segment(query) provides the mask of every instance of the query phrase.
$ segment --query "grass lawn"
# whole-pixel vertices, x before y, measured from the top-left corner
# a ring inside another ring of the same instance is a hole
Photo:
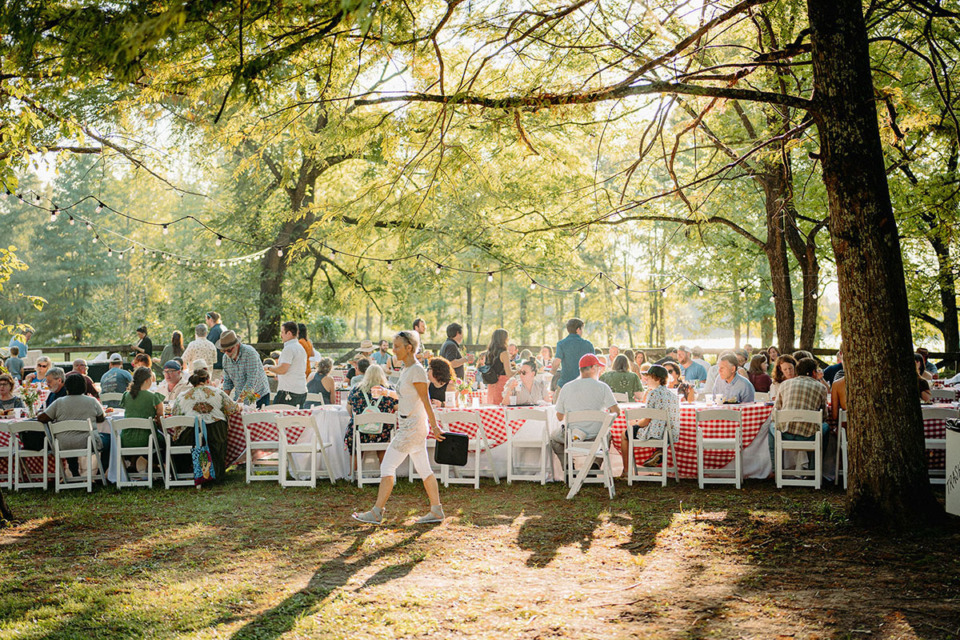
[[[603,488],[590,486],[568,502],[563,485],[530,485],[440,488],[449,519],[436,527],[411,525],[426,503],[421,486],[402,481],[388,506],[386,526],[371,529],[351,522],[350,512],[371,505],[377,488],[325,484],[315,489],[285,489],[268,482],[245,485],[242,472],[233,470],[221,486],[202,490],[97,489],[93,494],[27,491],[7,496],[19,524],[0,533],[0,638],[498,638],[905,638],[954,638],[960,636],[960,526],[899,537],[872,535],[852,527],[843,519],[843,495],[835,490],[776,490],[770,482],[747,483],[741,492],[726,486],[700,491],[691,480],[667,487],[618,485],[618,497],[610,502]]]

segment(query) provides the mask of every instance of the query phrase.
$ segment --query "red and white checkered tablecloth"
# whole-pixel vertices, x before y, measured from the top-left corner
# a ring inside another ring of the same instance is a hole
[[[941,419],[928,419],[924,421],[924,437],[930,439],[945,439],[946,421]],[[938,450],[927,450],[928,464],[928,469],[945,469],[946,465],[946,453],[944,449]],[[943,407],[946,408],[954,408],[952,407]]]
[[[499,446],[507,441],[507,430],[506,407],[500,406],[482,406],[478,408],[469,407],[462,409],[435,409],[438,421],[442,421],[444,415],[454,411],[465,411],[471,413],[478,414],[486,436],[491,447]],[[466,423],[458,422],[451,423],[443,422],[442,429],[465,434],[472,438],[476,437],[477,431],[475,425]],[[509,426],[514,434],[522,427],[524,421],[512,421]]]
[[[228,442],[226,460],[227,466],[243,462],[246,450],[246,441],[243,428],[242,414],[234,414],[228,418]],[[279,437],[279,431],[273,423],[267,421],[254,423],[250,426],[252,439],[264,441],[277,441]],[[277,415],[292,416],[290,415],[313,416],[314,409],[304,409],[273,412]],[[291,429],[287,432],[295,437],[295,441],[299,441],[305,429],[297,427]],[[249,412],[267,413],[261,410]]]
[[[734,409],[741,412],[743,421],[742,441],[744,448],[751,443],[773,411],[773,407],[755,403],[749,404],[716,406],[697,403],[698,404],[680,404],[680,440],[675,444],[680,476],[694,479],[697,475],[696,444],[696,411],[706,409]],[[712,421],[703,423],[705,438],[731,438],[735,436],[735,425],[731,423]],[[705,468],[714,469],[723,468],[733,460],[734,454],[729,451],[706,451],[704,458]],[[611,428],[613,445],[618,451],[627,426],[625,414],[621,413],[615,420]],[[636,461],[641,463],[651,456],[655,450],[648,448],[636,450]],[[636,403],[620,403],[621,410],[644,406]]]

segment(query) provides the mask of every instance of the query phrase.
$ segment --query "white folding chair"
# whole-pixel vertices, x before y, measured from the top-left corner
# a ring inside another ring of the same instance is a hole
[[[373,424],[392,425],[390,441],[398,423],[398,417],[396,413],[383,413],[369,412],[367,413],[354,415],[353,444],[353,450],[356,462],[354,472],[358,487],[362,487],[365,484],[379,484],[380,480],[379,472],[376,476],[370,475],[364,478],[363,467],[363,454],[369,452],[386,451],[390,442],[384,442],[362,443],[361,434],[358,427],[365,424]]]
[[[122,400],[123,394],[121,393],[110,392],[100,394],[100,401],[103,406],[112,406],[114,407],[119,406],[120,401]],[[115,404],[109,404],[111,403],[117,403]]]
[[[0,441],[6,436],[6,443],[0,446],[0,460],[6,460],[6,474],[0,477],[0,488],[11,490],[13,486],[14,475],[13,454],[15,446],[16,437],[10,434],[10,431],[7,425],[0,425]]]
[[[816,424],[816,428],[814,440],[806,441],[786,440],[782,438],[782,432],[777,427],[774,431],[775,443],[775,454],[774,458],[775,466],[776,484],[778,489],[784,486],[807,486],[819,490],[821,486],[822,474],[822,412],[817,410],[780,410],[775,412],[775,421],[776,425],[793,422]],[[786,478],[784,474],[783,453],[787,451],[802,451],[807,453],[808,461],[812,459],[814,464],[814,469],[808,470],[797,468],[791,471],[791,474],[800,477]]]
[[[614,392],[613,395],[616,402],[621,403],[625,403],[630,401],[627,393],[620,393]]]
[[[508,408],[505,412],[507,427],[507,485],[515,480],[526,481],[538,481],[542,484],[546,484],[548,463],[552,464],[549,440],[548,415],[546,410],[531,408]],[[538,438],[531,435],[521,437],[519,433],[515,434],[510,426],[512,422],[523,422],[522,428],[529,426],[538,430]],[[521,464],[516,458],[516,454],[531,450],[537,451],[538,461],[537,465]]]
[[[48,457],[50,453],[48,432],[44,424],[38,421],[22,421],[7,425],[6,428],[10,434],[10,440],[9,445],[12,449],[13,461],[13,474],[14,490],[18,491],[27,488],[39,488],[46,489],[48,484]],[[43,435],[43,444],[41,449],[36,451],[24,449],[18,435],[27,432],[35,432]],[[42,465],[42,481],[35,480],[31,475],[25,464],[25,459],[37,457]]]
[[[481,471],[489,469],[490,474],[498,485],[499,481],[492,463],[491,449],[480,418],[477,413],[466,411],[444,411],[437,414],[438,421],[443,431],[449,431],[451,425],[458,423],[475,425],[476,434],[468,440],[468,452],[475,454],[473,464],[468,463],[461,472],[461,467],[452,467],[453,477],[451,477],[451,465],[441,465],[441,476],[444,486],[447,487],[451,484],[472,484],[475,489],[479,489]],[[472,474],[463,473],[472,466]],[[481,459],[485,457],[487,464],[482,464]]]
[[[763,403],[768,402],[772,400],[772,395],[768,392],[756,392],[754,401],[758,403]]]
[[[48,424],[53,443],[53,448],[55,467],[55,490],[58,494],[61,489],[86,488],[88,492],[92,492],[93,478],[94,463],[100,471],[101,477],[105,479],[105,474],[100,463],[99,454],[93,444],[93,437],[100,437],[94,429],[91,420],[67,420]],[[86,480],[69,482],[66,480],[62,462],[71,458],[75,458],[86,461]],[[62,449],[56,435],[66,432],[83,432],[86,437],[86,445],[80,448],[72,449]],[[91,456],[96,457],[96,462],[91,464]]]
[[[626,410],[625,415],[627,426],[627,440],[629,448],[627,476],[628,485],[632,486],[633,481],[660,482],[662,486],[666,486],[669,474],[673,473],[675,481],[679,483],[678,465],[675,446],[671,433],[672,423],[669,411],[647,408],[634,408]],[[639,440],[634,438],[633,422],[650,418],[652,420],[664,420],[666,424],[662,437],[658,439],[651,439]],[[661,462],[660,467],[651,467],[639,466],[636,462],[635,450],[651,448],[660,450]],[[669,463],[672,456],[672,465]]]
[[[165,444],[165,450],[163,472],[165,490],[173,486],[195,486],[198,490],[200,486],[195,483],[191,464],[191,468],[188,473],[178,474],[172,456],[177,455],[184,455],[191,456],[193,445],[172,445],[171,432],[179,428],[194,430],[195,418],[187,416],[169,416],[161,418],[161,431]]]
[[[570,487],[566,498],[571,500],[585,483],[601,483],[606,486],[611,500],[615,495],[615,490],[609,453],[610,443],[610,429],[615,416],[610,413],[596,410],[573,412],[566,415],[565,442],[565,460],[566,478]],[[601,422],[601,428],[593,441],[573,441],[571,432],[570,423]],[[576,457],[584,458],[579,471],[574,475],[574,461]],[[602,462],[599,470],[591,470],[593,463],[599,458]]]
[[[332,443],[325,443],[312,415],[289,415],[276,417],[279,439],[279,482],[282,487],[297,486],[307,486],[315,488],[318,477],[327,478],[335,485],[337,473],[332,468],[326,451],[332,447]],[[310,460],[308,470],[300,470],[290,463],[294,454],[308,454]],[[294,441],[288,429],[301,428],[301,437]],[[303,432],[312,432],[314,438],[303,440]],[[322,462],[322,469],[318,470],[317,463],[318,453]]]
[[[153,467],[154,455],[161,464],[159,448],[156,439],[153,420],[142,418],[123,418],[109,421],[113,439],[112,452],[114,468],[116,472],[116,485],[118,489],[125,487],[153,487]],[[132,431],[138,430],[148,432],[148,441],[146,446],[136,447],[122,447],[122,434],[123,430]],[[147,468],[145,473],[133,472],[126,472],[123,463],[123,457],[128,455],[143,456],[147,461]]]
[[[957,400],[957,392],[953,389],[932,389],[930,392],[933,400],[943,400],[953,402]]]
[[[922,407],[923,420],[941,420],[954,419],[960,417],[957,409],[932,407]],[[942,438],[925,438],[925,450],[937,450],[946,452],[946,441],[945,436]],[[929,475],[931,484],[940,485],[945,485],[946,481],[945,473],[945,469],[929,469]]]
[[[260,439],[251,432],[251,426],[260,423],[268,423],[278,429],[278,417],[275,412],[269,411],[243,414],[242,420],[246,449],[245,455],[246,469],[246,482],[257,481],[271,481],[280,479],[279,468],[279,459],[265,462],[254,458],[253,452],[258,451],[277,454],[279,458],[279,451],[280,445],[279,440],[266,440]],[[258,475],[261,472],[267,472],[262,475]]]
[[[323,395],[318,393],[308,393],[305,400],[305,407],[319,406],[323,406],[324,402]]]
[[[296,411],[301,410],[301,408],[293,405],[285,404],[270,404],[263,407],[258,410],[264,412],[273,412]]]
[[[836,455],[836,460],[835,477],[838,482],[841,475],[843,476],[843,485],[845,491],[848,485],[848,448],[846,424],[847,424],[847,411],[840,408],[838,416],[837,448]]]
[[[722,484],[734,484],[737,489],[741,489],[742,477],[742,412],[731,409],[703,409],[696,412],[696,432],[698,487],[703,490],[705,483]],[[704,453],[709,450],[734,451],[734,469],[706,469],[704,463]],[[706,438],[701,423],[714,421],[735,423],[735,435],[731,438]]]

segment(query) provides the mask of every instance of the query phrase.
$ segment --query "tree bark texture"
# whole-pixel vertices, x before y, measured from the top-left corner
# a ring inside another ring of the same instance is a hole
[[[768,171],[756,177],[764,191],[765,210],[767,221],[767,239],[763,249],[768,261],[771,278],[771,288],[773,292],[776,322],[777,341],[779,349],[783,352],[788,353],[793,351],[795,342],[795,319],[788,254],[784,225],[785,199],[790,197],[782,165],[776,165]]]
[[[0,492],[0,523],[6,522],[7,523],[11,523],[13,520],[13,515],[6,502],[1,489]]]
[[[933,520],[943,511],[932,495],[928,478],[916,375],[913,360],[909,313],[898,232],[889,195],[875,105],[866,30],[860,0],[808,0],[815,91],[814,114],[820,137],[824,179],[829,201],[831,238],[837,266],[848,395],[850,469],[848,507],[852,519],[863,524],[905,528]]]

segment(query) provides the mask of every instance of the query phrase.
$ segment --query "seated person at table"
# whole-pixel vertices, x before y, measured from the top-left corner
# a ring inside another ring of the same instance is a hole
[[[37,420],[45,424],[71,420],[90,420],[95,423],[103,423],[106,419],[103,409],[97,400],[86,395],[85,375],[74,374],[65,376],[66,396],[58,399],[37,416]],[[88,431],[67,431],[56,436],[62,449],[81,449],[87,447]],[[100,451],[101,465],[104,471],[109,467],[111,434],[94,432],[91,437],[94,452]],[[79,458],[67,458],[67,464],[73,476],[79,476]]]
[[[922,376],[925,372],[924,367],[924,360],[922,355],[917,353],[918,354],[914,354],[914,360],[918,377],[918,392],[922,402],[932,402],[932,397],[930,382]]]
[[[667,388],[675,391],[679,399],[686,402],[694,402],[696,399],[696,391],[692,384],[686,382],[682,375],[682,371],[678,363],[669,361],[662,366],[668,371],[668,377]]]
[[[152,369],[152,358],[149,354],[141,353],[134,357],[132,364],[134,369],[141,367]]]
[[[332,394],[335,389],[335,383],[330,373],[333,367],[333,360],[328,357],[324,357],[317,363],[316,370],[307,381],[307,392],[313,394],[320,394],[323,398],[324,404],[332,404]]]
[[[279,383],[276,374],[271,371],[265,371],[266,376],[270,393],[273,394],[277,393]],[[277,362],[275,358],[265,358],[263,361],[263,366],[270,367],[276,366]]]
[[[53,365],[51,359],[46,356],[39,356],[36,362],[36,370],[28,374],[24,379],[23,384],[40,384],[44,382],[47,373]]]
[[[774,368],[773,379],[770,388],[771,397],[775,398],[778,393],[779,387],[784,381],[796,377],[796,367],[797,361],[793,356],[786,354],[777,358]]]
[[[539,355],[537,359],[537,363],[540,369],[545,369],[550,367],[553,359],[553,349],[547,345],[541,347]]]
[[[680,346],[677,351],[678,357],[677,363],[682,367],[684,380],[688,383],[694,385],[698,382],[707,380],[707,368],[692,359],[692,351],[685,346]]]
[[[432,357],[427,363],[427,373],[429,382],[428,389],[428,394],[431,404],[435,407],[441,407],[445,406],[446,396],[450,382],[453,376],[453,370],[448,360],[441,357]]]
[[[646,404],[647,408],[667,411],[670,418],[670,436],[673,442],[678,442],[680,433],[679,397],[667,388],[668,376],[668,371],[666,367],[659,365],[653,365],[646,371],[644,382],[649,388]],[[667,425],[664,421],[647,418],[639,421],[628,427],[633,429],[634,440],[662,439]],[[631,452],[626,431],[623,433],[620,450],[625,474],[629,468],[629,456]],[[662,451],[658,450],[648,459],[644,462],[644,466],[660,466],[662,458]]]
[[[561,387],[556,400],[557,419],[562,422],[566,414],[574,412],[596,410],[605,410],[615,415],[620,415],[620,409],[609,386],[599,380],[600,370],[602,366],[596,355],[589,353],[582,356],[579,361],[580,377],[568,382]],[[565,448],[565,430],[570,428],[573,439],[585,441],[595,440],[602,426],[600,422],[579,422],[564,425],[550,437],[551,448],[560,460],[561,465],[565,464],[564,456]]]
[[[47,371],[45,380],[48,389],[48,393],[45,406],[48,407],[59,398],[67,395],[66,390],[64,385],[65,381],[65,373],[61,367],[52,367]]]
[[[109,368],[102,376],[100,380],[100,391],[102,394],[111,393],[124,393],[132,382],[134,378],[130,373],[123,369],[123,361],[122,357],[119,353],[115,353],[110,356],[109,363]],[[114,408],[120,406],[118,401],[105,402],[105,405]]]
[[[13,346],[15,347],[10,347],[10,357],[7,358],[5,362],[5,366],[11,376],[18,381],[22,379],[22,372],[24,365],[23,361],[19,356],[19,347]]]
[[[194,362],[195,373],[188,379],[192,387],[177,398],[173,411],[174,414],[200,418],[207,425],[208,443],[213,464],[215,480],[219,482],[224,478],[228,436],[228,417],[243,410],[229,396],[220,389],[211,385],[210,374],[208,368],[198,368]],[[179,436],[183,439],[186,432],[190,434],[181,443],[179,438],[176,444],[193,444],[194,429],[188,428]],[[179,463],[176,468],[182,469]]]
[[[0,377],[0,415],[8,416],[12,415],[15,409],[26,409],[25,405],[20,397],[12,395],[15,383],[13,377],[9,374],[2,374]]]
[[[748,378],[756,392],[765,393],[769,393],[772,384],[772,380],[766,372],[766,359],[764,355],[758,354],[751,357],[750,366],[748,372]]]
[[[370,407],[383,413],[396,413],[397,399],[383,395],[373,398],[372,388],[391,388],[388,382],[386,374],[380,365],[372,364],[368,369],[359,384],[350,391],[347,402],[347,411],[350,418],[344,438],[344,442],[351,457],[351,469],[356,469],[356,462],[354,458],[354,416],[363,413]],[[380,425],[380,433],[360,433],[360,443],[390,443],[393,425]],[[384,451],[376,451],[379,461],[382,462]]]
[[[549,404],[550,398],[549,384],[537,376],[538,369],[536,360],[530,358],[521,364],[518,374],[507,382],[502,403],[504,406],[537,405]]]
[[[612,370],[604,372],[600,377],[600,381],[607,384],[613,392],[626,394],[628,402],[637,402],[641,401],[643,386],[639,376],[630,370],[630,362],[627,356],[619,353],[613,361]]]
[[[719,396],[724,404],[753,403],[755,398],[755,391],[749,380],[737,372],[739,365],[736,355],[731,354],[724,354],[718,362],[718,373],[713,392],[715,396]]]
[[[163,396],[163,402],[172,405],[180,394],[189,389],[190,385],[183,376],[182,365],[175,360],[170,360],[164,364],[163,371],[163,379],[156,388],[157,393]]]
[[[370,358],[362,357],[356,363],[355,375],[349,380],[349,385],[351,388],[357,386],[363,379],[371,363]]]
[[[153,384],[153,375],[151,370],[142,367],[135,370],[129,390],[123,393],[119,406],[124,408],[124,418],[140,418],[149,419],[158,425],[163,414],[163,408],[164,394],[149,391]],[[149,432],[141,430],[122,431],[121,442],[123,447],[147,447],[149,440]],[[138,456],[124,456],[125,465],[128,471],[135,470]],[[146,464],[152,464],[149,459]]]
[[[782,440],[805,441],[814,440],[817,429],[821,429],[823,435],[822,446],[826,448],[828,427],[826,420],[826,411],[827,389],[821,382],[813,377],[819,368],[817,362],[811,358],[803,358],[797,363],[796,376],[783,382],[778,393],[775,406],[775,410],[806,410],[819,411],[823,414],[821,424],[793,422],[778,425],[772,420],[769,429],[769,447],[771,463],[775,470],[775,443],[774,430],[778,428],[782,431]]]
[[[837,423],[839,419],[839,413],[840,409],[847,410],[846,377],[835,377],[834,383],[831,386],[831,410],[833,422]]]

